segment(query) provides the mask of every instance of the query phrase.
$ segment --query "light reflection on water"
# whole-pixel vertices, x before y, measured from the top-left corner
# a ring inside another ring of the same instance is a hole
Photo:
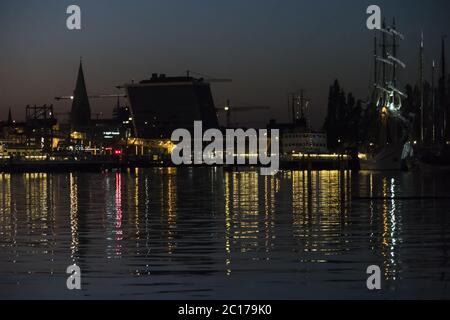
[[[142,299],[187,298],[408,298],[449,298],[448,283],[449,199],[395,200],[395,196],[446,196],[449,176],[406,173],[356,173],[334,171],[312,172],[283,172],[274,177],[260,176],[258,171],[231,173],[212,168],[196,169],[158,169],[154,168],[123,173],[97,174],[0,174],[0,298],[138,298]],[[383,291],[374,293],[366,289],[366,267],[379,264],[383,274]],[[83,291],[71,292],[65,288],[66,267],[74,263],[81,267]],[[377,200],[354,200],[352,196],[385,197]]]

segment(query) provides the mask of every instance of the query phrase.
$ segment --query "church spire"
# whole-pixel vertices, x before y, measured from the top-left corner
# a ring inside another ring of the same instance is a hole
[[[88,126],[90,122],[91,118],[91,112],[89,100],[86,87],[82,62],[81,57],[80,62],[77,80],[75,89],[73,97],[71,116],[72,126],[74,130],[80,130]]]

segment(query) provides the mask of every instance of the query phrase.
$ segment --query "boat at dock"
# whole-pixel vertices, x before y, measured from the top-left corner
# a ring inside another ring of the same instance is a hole
[[[413,170],[419,170],[425,172],[431,172],[450,171],[450,147],[446,146],[442,147],[434,146],[429,147],[417,148],[414,155],[410,162],[410,168]]]
[[[438,90],[436,90],[435,83],[435,64],[434,60],[432,65],[431,88],[431,108],[426,108],[427,104],[425,100],[424,54],[423,36],[422,38],[421,47],[421,59],[420,92],[421,104],[420,139],[414,144],[414,155],[410,160],[410,167],[415,170],[419,170],[425,172],[433,172],[450,171],[450,131],[448,126],[448,122],[446,119],[450,102],[448,99],[446,83],[446,72],[445,45],[444,36],[442,40],[441,73]],[[437,100],[436,96],[436,92],[440,92]]]
[[[403,160],[402,156],[404,148],[404,144],[389,144],[376,151],[372,152],[368,152],[365,156],[360,158],[360,166],[361,170],[374,171],[392,171],[401,170],[404,166]]]

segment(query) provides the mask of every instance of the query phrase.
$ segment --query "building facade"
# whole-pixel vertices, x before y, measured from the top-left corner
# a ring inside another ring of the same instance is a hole
[[[161,75],[153,74],[151,79],[142,81],[138,83],[127,84],[125,87],[129,101],[131,114],[131,119],[134,131],[134,135],[138,138],[151,139],[170,139],[174,130],[181,128],[193,131],[194,121],[202,121],[204,130],[212,128],[218,128],[218,121],[214,103],[209,83],[192,77],[167,77],[161,73]]]

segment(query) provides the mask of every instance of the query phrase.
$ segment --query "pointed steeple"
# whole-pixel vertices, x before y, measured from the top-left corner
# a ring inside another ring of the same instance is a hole
[[[12,125],[13,123],[11,108],[9,108],[8,119],[7,123],[8,125]]]
[[[91,112],[89,100],[86,87],[83,69],[82,62],[80,58],[80,63],[76,85],[73,96],[73,100],[71,114],[71,118],[72,126],[74,130],[79,130],[84,128],[88,126],[90,122],[91,118]]]

